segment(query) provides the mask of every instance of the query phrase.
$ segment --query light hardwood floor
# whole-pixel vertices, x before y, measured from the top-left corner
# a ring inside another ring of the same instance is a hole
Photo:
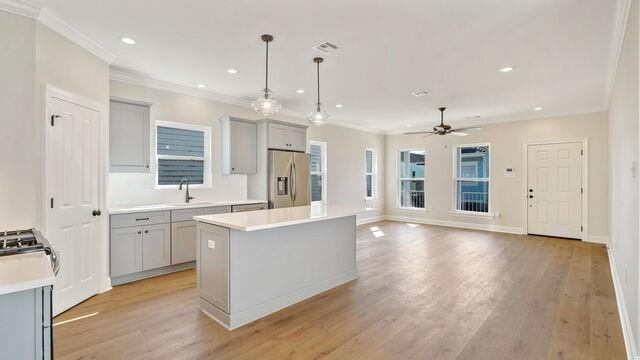
[[[194,269],[116,287],[111,291],[94,297],[56,318],[57,322],[99,312],[94,316],[56,326],[54,343],[56,359],[232,359],[510,359],[622,359],[626,357],[606,250],[602,245],[562,239],[504,234],[385,221],[357,227],[357,256],[360,276],[357,280],[314,297],[231,332],[198,311]]]

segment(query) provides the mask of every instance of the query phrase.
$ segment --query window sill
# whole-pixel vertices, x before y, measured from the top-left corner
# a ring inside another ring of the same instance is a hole
[[[494,217],[494,214],[490,213],[477,212],[465,211],[455,210],[453,210],[448,213],[451,215],[461,216],[480,217],[486,217],[490,218]]]
[[[380,199],[376,197],[371,197],[373,198],[365,198],[365,202],[376,202],[380,200]]]
[[[159,190],[170,189],[177,190],[179,185],[175,184],[177,185],[156,185],[155,184],[154,189]],[[213,189],[213,186],[209,185],[205,185],[199,184],[197,185],[189,185],[189,189],[191,190],[196,189],[200,189],[209,190]]]

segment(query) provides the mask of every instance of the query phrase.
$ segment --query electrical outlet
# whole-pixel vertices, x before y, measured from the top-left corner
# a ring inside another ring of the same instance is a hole
[[[215,241],[213,240],[208,240],[208,247],[213,250],[215,250]]]

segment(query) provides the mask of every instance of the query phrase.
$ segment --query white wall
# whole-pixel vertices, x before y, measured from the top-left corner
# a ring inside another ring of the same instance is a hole
[[[308,139],[312,141],[319,141],[326,142],[327,162],[327,204],[366,207],[375,209],[359,215],[359,220],[384,214],[385,186],[385,135],[378,134],[336,126],[328,125],[326,126],[311,126],[308,130]],[[378,162],[378,174],[377,178],[378,194],[376,199],[365,202],[365,151],[369,147],[377,150]]]
[[[639,158],[639,90],[638,86],[639,78],[639,0],[633,0],[617,71],[609,113],[610,169],[610,211],[611,235],[610,244],[622,293],[617,295],[623,297],[627,316],[632,334],[629,334],[635,343],[637,349],[640,344],[638,291],[639,271],[638,264],[640,256],[639,249],[639,189],[638,176],[631,169],[636,166]]]
[[[589,235],[602,239],[608,235],[607,158],[607,113],[594,113],[563,117],[485,125],[482,131],[470,133],[468,137],[444,136],[434,136],[425,138],[421,135],[396,135],[388,136],[386,141],[387,185],[386,208],[389,215],[414,218],[436,222],[459,223],[489,229],[516,232],[522,231],[525,219],[524,212],[526,201],[523,191],[525,182],[523,175],[524,166],[523,143],[529,141],[579,139],[589,138],[588,166],[589,210]],[[454,185],[453,180],[453,145],[460,144],[491,143],[491,205],[494,213],[500,212],[500,217],[488,217],[452,214]],[[427,179],[426,184],[426,210],[418,211],[397,209],[398,183],[397,179],[398,157],[398,149],[417,148],[426,150]],[[504,176],[505,168],[514,168],[515,177],[509,178]]]
[[[34,80],[35,74],[35,46],[36,26],[34,20],[0,10],[0,74],[0,146],[0,229],[26,228],[39,225],[38,218],[40,199],[40,140],[38,136],[35,114]]]

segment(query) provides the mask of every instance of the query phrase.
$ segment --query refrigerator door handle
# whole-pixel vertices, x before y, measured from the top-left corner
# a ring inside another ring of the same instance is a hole
[[[293,181],[294,185],[293,190],[293,195],[294,207],[297,196],[297,171],[296,167],[295,160],[292,162],[293,174]]]
[[[293,203],[294,200],[293,191],[294,187],[293,182],[293,162],[292,162],[289,167],[289,192],[290,198]]]

